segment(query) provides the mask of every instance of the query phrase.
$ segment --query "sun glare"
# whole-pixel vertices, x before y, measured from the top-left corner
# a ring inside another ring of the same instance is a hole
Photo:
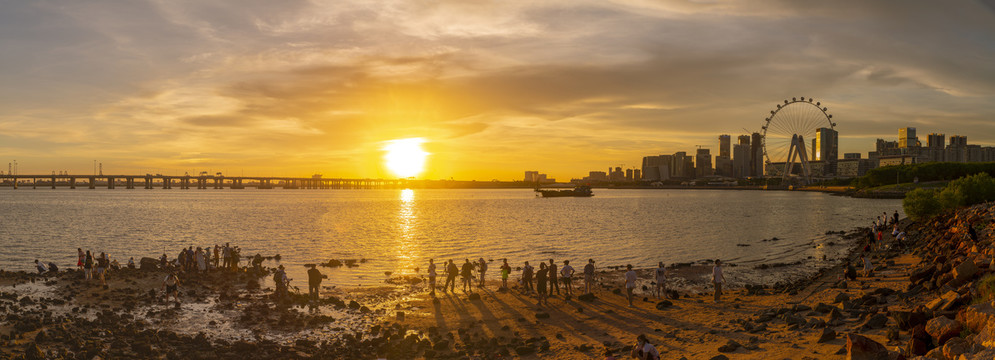
[[[426,141],[422,138],[409,138],[387,141],[383,147],[385,166],[395,175],[402,178],[414,177],[420,174],[424,169],[425,162],[426,158],[429,154],[422,149],[421,144]]]

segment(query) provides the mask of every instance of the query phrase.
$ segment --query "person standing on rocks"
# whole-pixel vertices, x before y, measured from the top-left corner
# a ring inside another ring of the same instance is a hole
[[[654,345],[650,344],[646,336],[641,334],[637,337],[637,341],[635,345],[632,349],[630,355],[634,358],[641,360],[660,360],[660,355],[658,351]]]
[[[273,280],[275,284],[275,295],[277,298],[281,298],[287,295],[287,279],[284,266],[280,264],[276,272],[274,272]]]
[[[477,265],[479,276],[479,283],[478,288],[479,286],[482,290],[484,288],[485,284],[485,274],[487,270],[488,265],[487,264],[483,257],[481,257],[478,261],[478,265]]]
[[[467,258],[462,266],[460,273],[464,292],[472,291],[472,284],[473,276],[472,272],[473,270],[473,266]]]
[[[974,226],[974,222],[972,222],[968,224],[968,234],[971,240],[976,243],[978,240],[978,236]]]
[[[105,273],[108,267],[109,262],[105,253],[101,253],[101,255],[97,258],[97,262],[96,271],[102,285],[107,285],[105,279]]]
[[[896,224],[898,224],[899,220],[899,214],[897,210],[896,210],[893,215],[893,222]]]
[[[444,292],[448,285],[450,292],[455,292],[455,280],[457,276],[459,271],[457,267],[454,262],[454,260],[450,259],[446,268],[447,278],[446,282],[443,288]]]
[[[712,281],[715,287],[714,298],[714,302],[720,302],[722,293],[722,286],[725,282],[724,275],[722,269],[722,263],[720,259],[716,259],[713,267],[712,274]]]
[[[545,263],[541,262],[540,265],[540,269],[536,272],[536,276],[537,284],[536,289],[538,301],[537,306],[541,307],[544,303],[548,306],[547,290],[547,285],[549,270]],[[548,289],[550,291],[553,289]]]
[[[308,276],[309,294],[309,298],[313,301],[318,301],[320,297],[319,294],[320,285],[323,278],[327,278],[316,268],[316,265],[312,264],[308,266],[311,268],[307,272]]]
[[[557,267],[553,259],[549,259],[549,266],[548,264],[549,272],[549,286],[548,293],[551,297],[554,289],[555,289],[558,296],[560,292],[559,282],[557,276]]]
[[[81,248],[78,248],[78,257],[77,255],[78,260],[77,264],[78,270],[83,270],[84,263],[85,259],[85,254]]]
[[[222,251],[223,259],[222,269],[229,269],[230,267],[231,248],[229,243],[225,243],[225,244]]]
[[[861,253],[860,258],[863,264],[863,268],[864,276],[866,277],[870,277],[871,272],[873,269],[873,265],[871,261],[870,256],[866,254],[862,254]]]
[[[84,270],[84,278],[87,280],[92,280],[93,276],[92,274],[93,264],[93,257],[90,251],[91,250],[87,250],[85,255],[83,268]]]
[[[655,279],[656,283],[655,290],[655,295],[659,298],[666,298],[666,270],[665,266],[663,262],[659,262],[658,267],[655,271]]]
[[[560,274],[564,284],[564,291],[567,296],[572,296],[572,276],[575,271],[572,266],[569,265],[569,260],[564,260],[563,266],[560,270]]]
[[[166,299],[167,303],[169,300],[169,296],[173,295],[175,300],[178,305],[179,301],[179,291],[180,281],[177,275],[176,271],[172,271],[164,278],[162,288],[165,294]]]
[[[508,288],[507,281],[510,274],[511,268],[509,264],[508,263],[507,258],[505,258],[501,267],[502,288],[507,290]]]
[[[528,261],[525,261],[521,280],[524,288],[527,293],[531,293],[535,290],[533,286],[533,270],[534,268],[530,265]]]
[[[204,251],[201,247],[197,247],[195,254],[196,263],[198,268],[198,272],[207,273],[207,265]]]
[[[595,261],[593,259],[589,259],[589,262],[585,266],[583,270],[585,283],[585,287],[586,293],[592,293],[594,288]]]
[[[633,268],[631,264],[626,264],[627,271],[624,276],[625,281],[626,295],[629,307],[634,307],[633,302],[633,292],[636,286],[637,275]]]
[[[434,263],[434,259],[429,259],[428,274],[428,278],[430,293],[431,296],[435,297],[436,281],[437,274],[436,270],[436,266]]]

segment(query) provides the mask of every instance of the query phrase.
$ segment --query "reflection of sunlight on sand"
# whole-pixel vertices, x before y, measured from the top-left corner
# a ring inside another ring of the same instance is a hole
[[[400,192],[400,205],[397,217],[397,224],[399,228],[399,236],[395,248],[397,252],[397,261],[396,266],[393,270],[395,274],[402,275],[410,275],[414,274],[414,268],[418,266],[416,262],[420,257],[420,246],[415,241],[417,229],[416,226],[417,219],[414,213],[415,199],[415,194],[413,190],[409,189],[405,189]]]

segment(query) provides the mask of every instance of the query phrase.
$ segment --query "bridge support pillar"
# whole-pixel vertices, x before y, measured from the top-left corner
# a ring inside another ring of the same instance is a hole
[[[96,187],[96,183],[95,185],[96,180],[95,177],[89,177],[89,183],[88,185],[89,189],[95,189]]]
[[[75,189],[76,187],[76,178],[72,177],[70,178],[69,179],[69,183],[70,189]]]
[[[107,179],[108,183],[108,189],[114,189],[116,180],[117,179],[108,177]]]
[[[54,189],[56,188],[56,179],[57,178],[53,177],[51,179],[51,188]]]
[[[127,178],[126,179],[126,188],[129,189],[134,189],[134,179],[133,177],[129,177]]]

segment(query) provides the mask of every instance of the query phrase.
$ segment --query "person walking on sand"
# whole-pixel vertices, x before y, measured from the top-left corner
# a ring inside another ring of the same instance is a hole
[[[445,292],[448,285],[450,292],[455,292],[455,280],[457,276],[459,271],[457,267],[454,262],[454,260],[450,259],[446,268],[447,278],[446,282],[443,288]]]
[[[552,296],[553,290],[555,289],[558,296],[560,293],[560,289],[558,280],[557,275],[557,267],[553,259],[549,259],[549,266],[548,264],[549,272],[549,287],[548,291],[549,291],[548,295]]]
[[[179,293],[178,289],[180,285],[180,281],[175,270],[169,273],[163,280],[162,289],[164,291],[167,303],[169,300],[169,296],[173,295],[176,303],[179,304]]]
[[[511,268],[507,261],[507,258],[505,258],[501,267],[502,288],[507,290],[508,288],[507,281],[510,274]]]
[[[307,272],[308,276],[309,294],[310,299],[314,301],[318,301],[320,297],[319,294],[320,286],[322,279],[327,277],[317,269],[315,264],[309,264],[310,269]]]
[[[83,270],[84,263],[85,259],[85,254],[81,248],[78,248],[78,252],[77,257],[78,259],[77,264],[78,270]]]
[[[569,260],[564,260],[563,266],[560,270],[560,274],[564,284],[564,291],[567,296],[572,296],[572,276],[575,271],[572,266],[569,265]]]
[[[712,281],[715,287],[714,298],[714,302],[720,302],[722,293],[722,286],[725,281],[722,269],[722,263],[720,259],[716,259],[712,271]]]
[[[663,262],[659,262],[658,267],[655,271],[655,279],[656,283],[655,290],[655,295],[659,298],[666,298],[666,270],[665,266]]]
[[[589,262],[585,266],[583,270],[584,276],[585,285],[585,289],[586,293],[592,293],[594,288],[595,261],[593,259],[589,259]]]
[[[632,357],[641,360],[660,360],[660,354],[654,345],[650,344],[646,336],[641,334],[637,338],[637,342],[633,347],[630,354]]]
[[[473,276],[472,272],[473,270],[473,266],[470,262],[469,259],[465,259],[465,262],[462,266],[460,273],[464,292],[468,292],[472,291],[472,284]]]
[[[436,279],[437,275],[436,266],[434,263],[434,259],[429,259],[428,274],[429,283],[430,295],[434,297],[435,295],[436,283]]]
[[[85,280],[92,280],[93,276],[92,271],[94,263],[93,257],[90,251],[91,250],[87,250],[85,255],[83,268],[84,270],[84,276]]]
[[[477,265],[479,276],[479,283],[478,288],[479,286],[482,290],[484,288],[485,284],[485,273],[487,270],[488,265],[487,264],[483,257],[481,257],[478,261],[478,265]]]
[[[523,287],[527,293],[531,293],[535,290],[533,286],[533,274],[534,268],[530,265],[528,261],[525,261],[523,269],[521,281],[522,281]]]
[[[548,297],[547,290],[551,291],[553,289],[547,289],[547,284],[549,273],[549,269],[546,264],[541,262],[540,265],[540,269],[536,273],[537,286],[536,287],[537,297],[538,299],[537,306],[541,307],[545,303],[548,307]]]
[[[626,264],[627,271],[624,276],[625,281],[626,295],[629,307],[634,307],[633,302],[633,292],[636,286],[637,275],[633,268],[631,264]]]

